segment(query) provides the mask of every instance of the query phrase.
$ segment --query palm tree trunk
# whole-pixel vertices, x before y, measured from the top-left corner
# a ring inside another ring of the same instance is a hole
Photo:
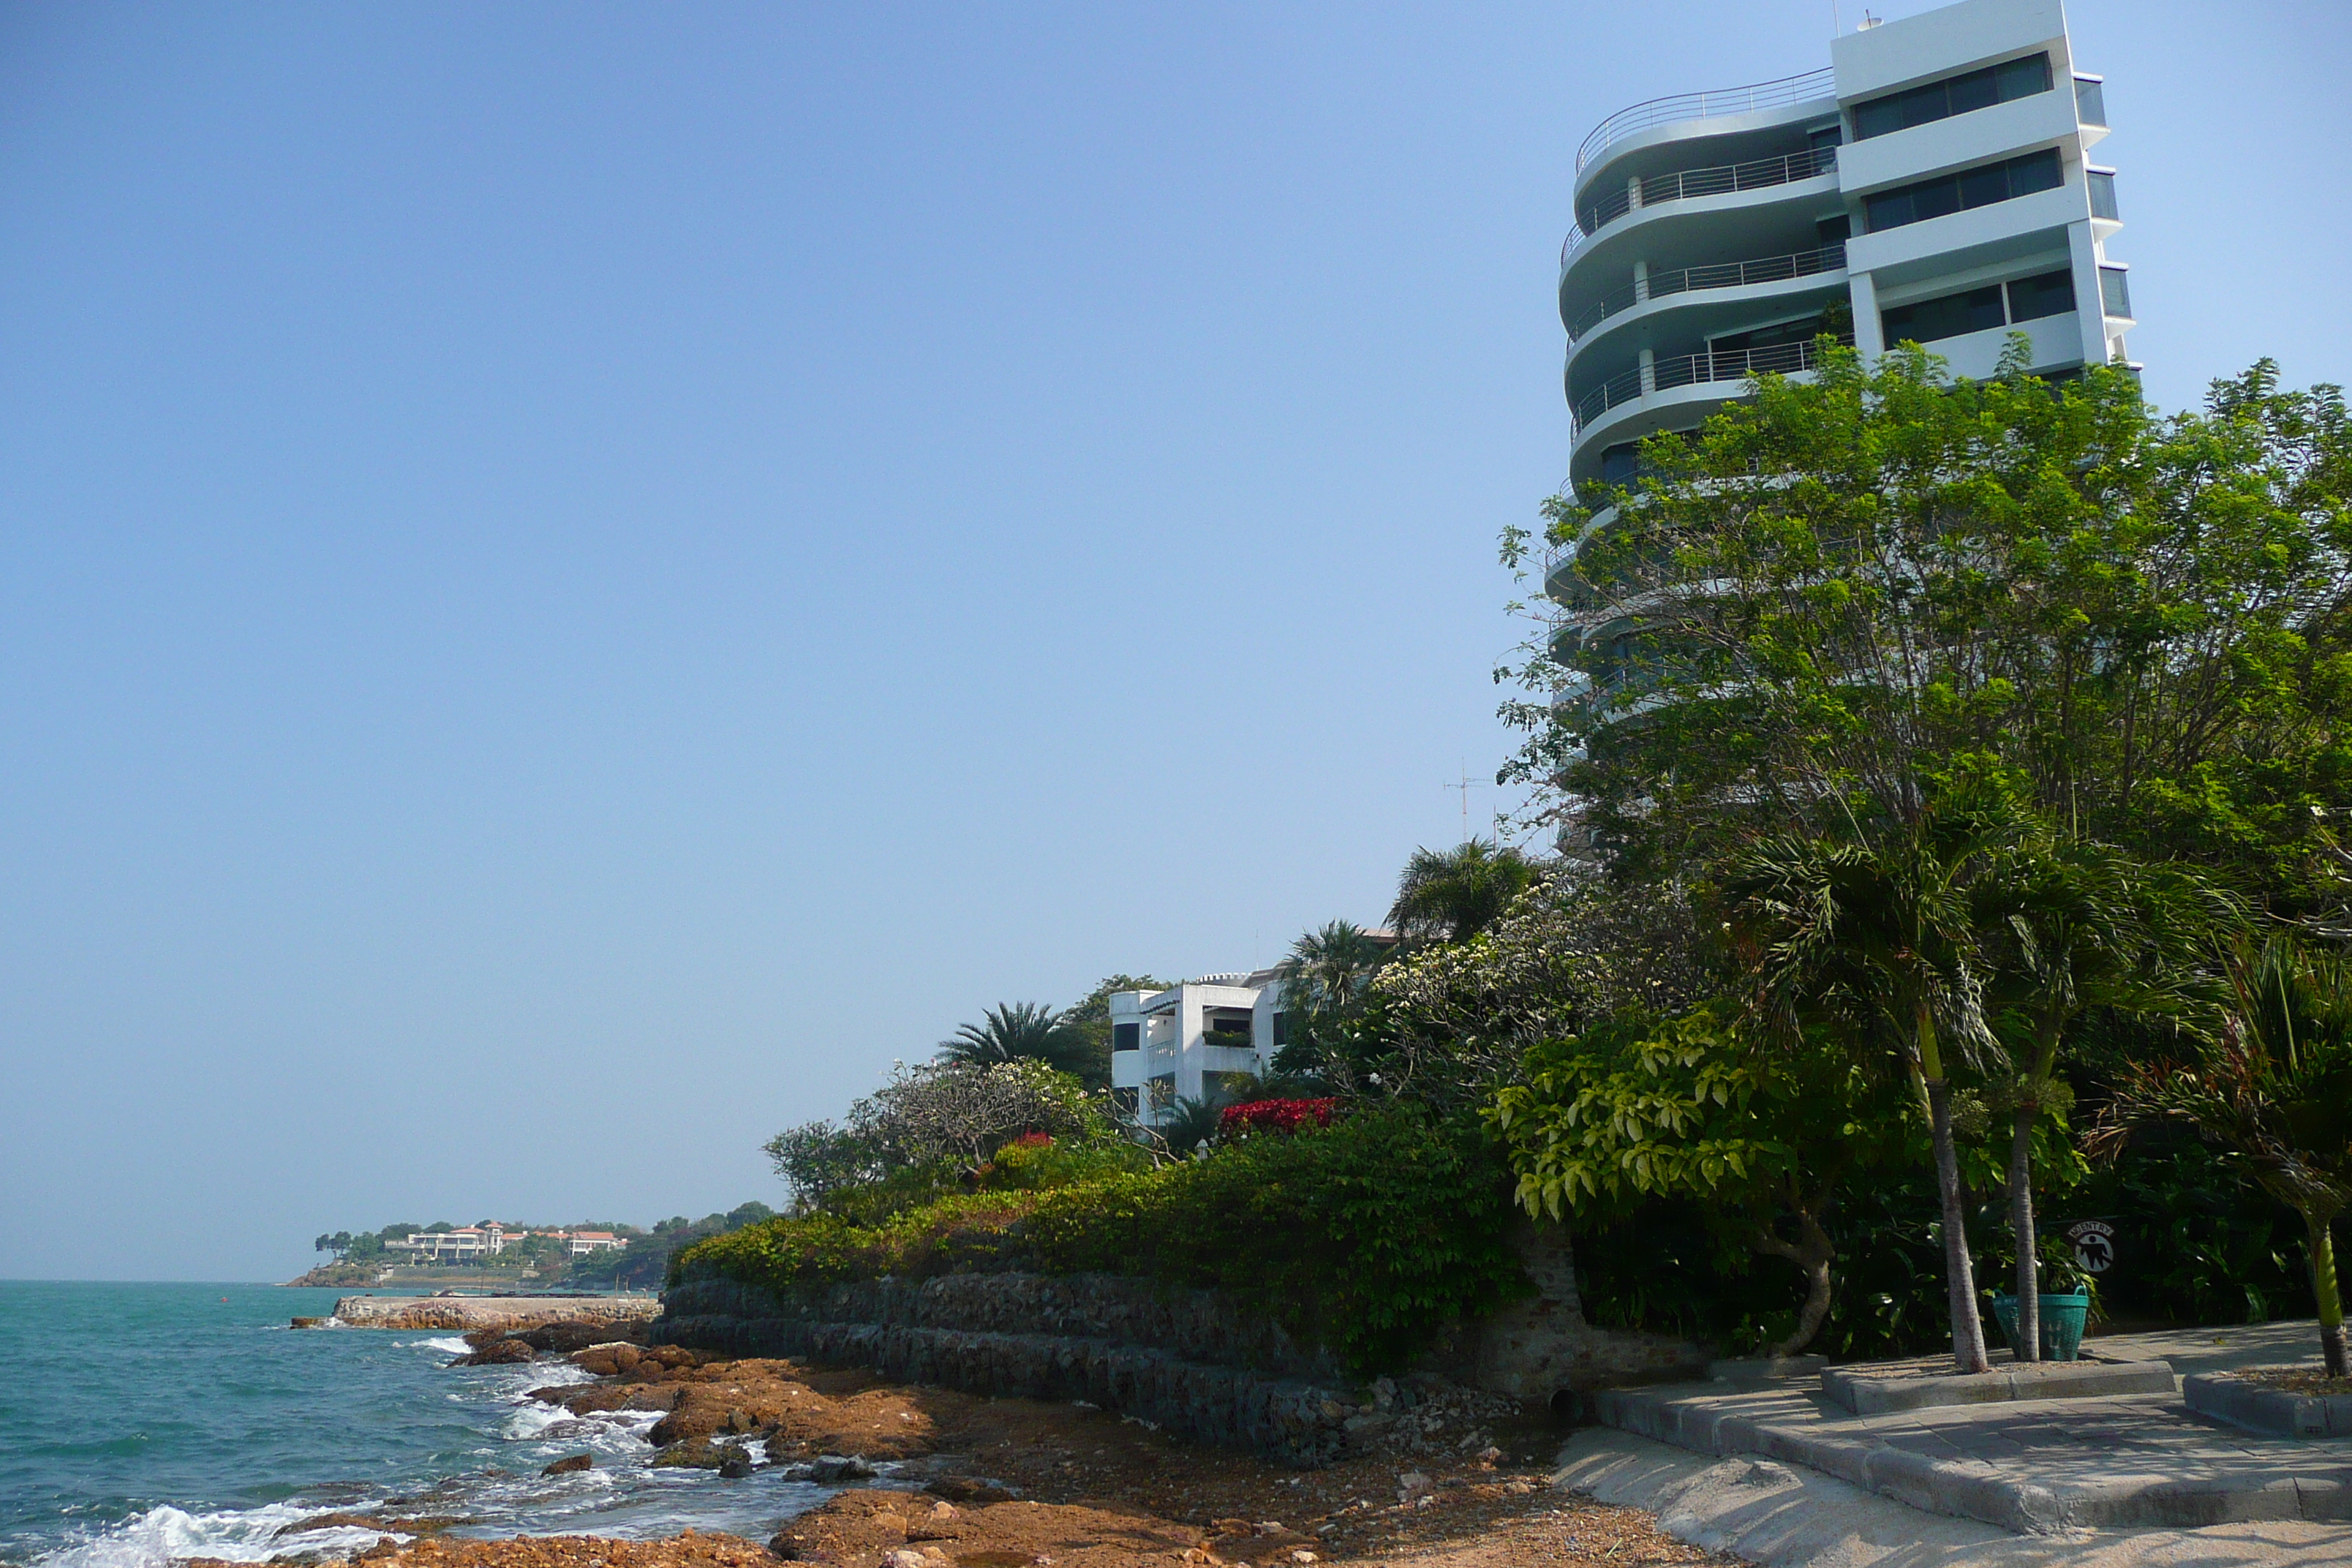
[[[2326,1371],[2332,1379],[2352,1375],[2347,1364],[2343,1308],[2328,1216],[2306,1212],[2309,1260],[2317,1309]]]
[[[1950,1110],[1950,1085],[1939,1076],[1926,1078],[1933,1148],[1940,1200],[1948,1298],[1948,1310],[1956,1366],[1963,1373],[1984,1373],[1989,1367],[1964,1224],[1964,1209]]]
[[[2032,1187],[2032,1135],[2039,1110],[2030,1096],[2015,1110],[2009,1173],[2011,1215],[2016,1248],[2016,1342],[2012,1351],[2021,1363],[2041,1359],[2037,1241]]]

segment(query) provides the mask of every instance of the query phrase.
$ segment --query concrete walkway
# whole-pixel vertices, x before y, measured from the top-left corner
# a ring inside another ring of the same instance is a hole
[[[1796,1464],[1926,1511],[1971,1519],[2024,1535],[2115,1528],[2189,1528],[2254,1521],[2352,1521],[2352,1441],[2300,1441],[2235,1431],[2196,1417],[2175,1394],[1942,1406],[1857,1417],[1822,1397],[1816,1379],[1790,1379],[1754,1384],[1690,1384],[1608,1391],[1595,1400],[1600,1419],[1610,1426],[1716,1458],[1746,1455]],[[2095,1343],[2104,1356],[2165,1357],[2181,1373],[2317,1357],[2315,1327],[2290,1324],[2103,1338]]]
[[[1976,1521],[1927,1514],[1801,1467],[1759,1458],[1715,1459],[1614,1431],[1596,1429],[1579,1434],[1561,1454],[1555,1484],[1655,1513],[1666,1532],[1703,1547],[1729,1552],[1767,1568],[2342,1568],[2352,1562],[2352,1525],[2286,1521],[2248,1522],[2190,1530],[2083,1531],[2025,1537]]]

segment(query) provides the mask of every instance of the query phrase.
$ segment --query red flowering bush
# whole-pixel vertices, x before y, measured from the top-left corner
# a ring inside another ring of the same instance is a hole
[[[1330,1126],[1335,1113],[1336,1100],[1332,1098],[1311,1099],[1276,1099],[1240,1103],[1223,1109],[1220,1120],[1220,1134],[1229,1135],[1248,1131],[1294,1132],[1310,1121],[1318,1126]]]
[[[1012,1146],[1029,1148],[1045,1148],[1053,1146],[1055,1140],[1052,1134],[1042,1131],[1025,1132],[1012,1140]]]

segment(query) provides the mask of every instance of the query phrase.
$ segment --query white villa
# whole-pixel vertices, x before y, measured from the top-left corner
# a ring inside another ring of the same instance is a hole
[[[387,1251],[405,1253],[413,1262],[473,1263],[500,1254],[509,1247],[534,1235],[562,1241],[568,1256],[578,1257],[602,1250],[618,1250],[627,1246],[625,1240],[608,1231],[575,1230],[535,1231],[493,1221],[444,1231],[420,1231],[385,1244]]]
[[[1158,992],[1114,993],[1108,1000],[1113,1030],[1112,1082],[1116,1100],[1147,1127],[1165,1121],[1180,1098],[1216,1104],[1231,1103],[1238,1081],[1265,1074],[1285,1037],[1280,979],[1271,969],[1246,973],[1214,973]]]

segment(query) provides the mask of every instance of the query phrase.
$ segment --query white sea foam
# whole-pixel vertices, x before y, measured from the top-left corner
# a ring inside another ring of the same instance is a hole
[[[299,1521],[329,1511],[284,1502],[249,1510],[192,1513],[168,1506],[156,1508],[85,1540],[35,1559],[35,1568],[159,1568],[172,1561],[197,1556],[236,1562],[260,1563],[298,1549],[341,1555],[365,1548],[390,1532],[340,1525],[304,1532]]]
[[[445,1353],[462,1354],[469,1352],[472,1347],[461,1337],[452,1336],[445,1336],[425,1339],[413,1343]]]

